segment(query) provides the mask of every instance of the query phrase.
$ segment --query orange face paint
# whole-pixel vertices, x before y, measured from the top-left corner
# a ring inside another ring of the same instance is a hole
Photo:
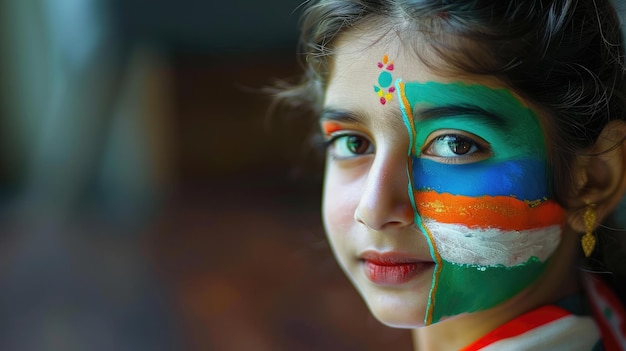
[[[323,122],[321,126],[323,131],[326,136],[328,136],[336,132],[344,129],[340,124],[332,122]]]
[[[472,197],[460,195],[454,195],[447,193],[440,194],[434,191],[414,191],[414,198],[421,217],[433,219],[441,223],[462,224],[468,227],[495,228],[506,230],[527,230],[561,224],[564,220],[564,211],[556,202],[549,200],[536,204],[506,196],[488,196]]]

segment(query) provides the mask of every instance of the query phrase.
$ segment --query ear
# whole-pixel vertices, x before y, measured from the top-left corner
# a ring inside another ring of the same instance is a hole
[[[616,208],[626,191],[626,121],[610,121],[602,131],[594,146],[577,156],[572,170],[574,174],[574,195],[570,205],[573,210],[568,211],[568,222],[571,227],[578,232],[585,232],[585,227],[582,215],[587,205],[595,204],[596,214],[596,227]]]

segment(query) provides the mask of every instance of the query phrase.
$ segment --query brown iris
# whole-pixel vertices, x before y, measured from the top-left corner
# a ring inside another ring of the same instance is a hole
[[[354,154],[362,154],[366,152],[368,150],[369,146],[369,141],[359,136],[355,135],[351,135],[350,137],[349,135],[347,142],[347,146],[348,150]]]
[[[453,153],[457,154],[458,155],[463,155],[470,151],[471,147],[472,149],[473,142],[469,139],[458,136],[456,136],[451,142],[450,140],[448,144]]]

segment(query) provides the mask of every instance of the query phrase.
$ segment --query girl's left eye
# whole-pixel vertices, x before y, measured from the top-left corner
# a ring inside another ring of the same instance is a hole
[[[457,157],[476,152],[478,148],[475,142],[468,138],[458,135],[445,135],[436,138],[432,143],[431,150],[435,155],[446,157]]]
[[[436,137],[430,141],[424,150],[423,155],[437,158],[446,159],[450,162],[454,159],[467,158],[469,162],[472,162],[489,154],[488,147],[485,142],[479,142],[467,136],[459,134],[445,134]]]

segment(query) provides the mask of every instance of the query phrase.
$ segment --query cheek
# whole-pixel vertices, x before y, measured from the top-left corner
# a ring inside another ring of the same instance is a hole
[[[358,203],[357,195],[354,190],[354,185],[342,176],[331,166],[327,168],[324,185],[322,214],[325,228],[327,234],[332,241],[343,233],[347,233],[354,222],[354,214]]]

